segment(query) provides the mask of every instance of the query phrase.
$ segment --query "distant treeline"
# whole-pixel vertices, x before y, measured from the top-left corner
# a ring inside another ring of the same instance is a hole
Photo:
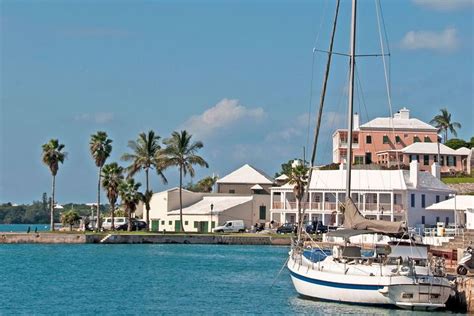
[[[14,205],[11,203],[0,204],[0,224],[42,224],[49,223],[50,219],[50,213],[49,204],[51,200],[44,192],[41,201],[33,201],[32,204]],[[70,203],[62,205],[65,208],[55,213],[55,222],[60,222],[60,213],[73,209],[81,216],[91,215],[91,207],[85,204],[79,204]],[[101,210],[103,207],[101,204]]]

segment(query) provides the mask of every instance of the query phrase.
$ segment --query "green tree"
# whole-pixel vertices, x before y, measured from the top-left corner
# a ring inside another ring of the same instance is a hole
[[[59,143],[58,139],[52,139],[47,143],[42,145],[42,159],[43,163],[49,167],[52,177],[52,195],[51,197],[52,201],[50,204],[50,219],[51,231],[54,231],[54,217],[55,195],[55,181],[56,177],[59,167],[59,163],[63,163],[65,158],[67,154],[61,151],[65,148],[65,145]]]
[[[208,164],[202,157],[197,155],[198,150],[203,147],[203,143],[201,141],[191,142],[192,135],[184,130],[180,132],[174,131],[170,138],[163,140],[166,147],[164,150],[165,157],[162,163],[163,168],[167,168],[173,166],[179,167],[179,190],[180,212],[180,231],[184,232],[182,208],[182,198],[183,176],[187,176],[188,172],[191,177],[194,177],[195,173],[193,165],[196,165],[208,168]]]
[[[444,131],[445,138],[444,140],[445,144],[448,140],[448,130],[456,137],[457,137],[457,133],[456,129],[457,129],[461,128],[461,124],[457,122],[452,122],[451,119],[451,115],[445,107],[444,109],[440,109],[441,114],[436,115],[430,122],[430,124],[434,125],[440,131]]]
[[[104,165],[102,172],[102,185],[106,192],[107,197],[109,201],[111,213],[111,226],[112,230],[115,230],[115,207],[119,194],[119,187],[124,178],[123,173],[123,167],[120,166],[115,162],[108,164]]]
[[[281,170],[278,172],[276,172],[274,177],[276,178],[284,174],[286,175],[291,173],[292,169],[292,165],[295,160],[298,161],[302,163],[302,159],[298,159],[294,158],[296,159],[291,159],[289,160],[285,163],[281,164]]]
[[[108,138],[107,133],[103,131],[99,131],[95,134],[91,135],[89,146],[90,152],[95,163],[98,168],[98,175],[97,198],[97,230],[101,229],[100,212],[100,197],[101,177],[102,169],[107,159],[110,155],[112,150],[112,140]]]
[[[70,229],[71,232],[72,230],[73,225],[77,223],[80,219],[80,218],[79,214],[75,211],[74,210],[70,210],[61,214],[61,222],[65,227],[65,225],[69,225]]]
[[[290,172],[286,173],[286,175],[288,178],[288,184],[293,185],[293,192],[297,201],[298,215],[298,227],[299,233],[302,231],[303,221],[301,209],[301,204],[304,194],[308,179],[308,174],[309,168],[302,163],[298,163],[293,165]]]
[[[129,178],[134,176],[138,171],[143,170],[145,171],[146,185],[146,191],[150,191],[149,184],[149,170],[154,168],[164,184],[166,184],[167,180],[162,171],[163,171],[161,164],[163,157],[161,147],[159,143],[160,136],[156,135],[154,131],[151,130],[147,133],[140,133],[138,139],[135,141],[129,141],[128,146],[132,151],[132,153],[123,154],[121,159],[131,163],[126,169]],[[147,229],[149,229],[149,213],[150,209],[148,208],[145,213],[145,218],[147,225]]]
[[[445,145],[455,150],[459,149],[460,148],[465,147],[469,148],[469,143],[461,139],[453,138],[445,142]]]
[[[212,192],[214,186],[218,178],[215,176],[208,176],[200,180],[195,184],[191,182],[185,187],[187,190],[195,192],[201,192],[208,193]]]
[[[142,194],[138,190],[142,184],[138,182],[136,184],[134,178],[129,178],[121,182],[119,186],[119,194],[123,203],[125,207],[128,219],[128,231],[132,231],[132,219],[131,215],[136,209],[139,202],[143,199]]]

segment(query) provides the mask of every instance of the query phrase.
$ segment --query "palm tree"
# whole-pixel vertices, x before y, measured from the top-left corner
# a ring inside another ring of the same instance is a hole
[[[73,225],[77,223],[80,219],[80,217],[78,213],[74,210],[71,210],[62,214],[61,215],[61,223],[64,225],[69,225],[70,229],[71,232],[72,230]]]
[[[117,201],[119,193],[119,186],[123,179],[124,178],[123,173],[123,167],[120,166],[115,162],[108,164],[104,165],[102,172],[102,185],[106,192],[109,202],[111,210],[111,224],[112,230],[115,230],[115,225],[114,221],[115,217],[115,205]]]
[[[156,135],[154,131],[150,130],[147,134],[143,132],[141,133],[136,141],[129,141],[128,146],[133,152],[122,155],[121,159],[125,161],[131,161],[131,164],[126,169],[128,173],[128,178],[133,177],[138,171],[143,170],[145,171],[146,185],[146,192],[150,191],[149,186],[149,170],[154,168],[164,184],[167,184],[167,180],[162,171],[160,162],[162,159],[162,152],[161,147],[159,144],[160,136]],[[147,229],[149,229],[149,204],[148,204],[145,215],[146,217]]]
[[[191,142],[192,135],[184,130],[180,132],[173,132],[170,138],[164,140],[163,143],[168,146],[164,150],[165,157],[162,163],[164,169],[173,166],[177,166],[179,169],[179,190],[180,212],[180,231],[184,232],[182,209],[182,197],[183,175],[184,177],[188,172],[192,178],[196,174],[192,165],[197,165],[208,168],[208,164],[202,157],[197,155],[197,151],[203,147],[203,143],[201,141]]]
[[[102,167],[104,166],[105,162],[110,155],[112,150],[112,140],[108,138],[107,133],[103,131],[99,131],[95,134],[91,135],[91,139],[89,144],[90,152],[94,160],[96,165],[100,169],[98,170],[97,205],[97,223],[96,227],[98,231],[101,228],[100,215],[100,191],[101,179]]]
[[[58,139],[52,139],[47,143],[42,145],[42,159],[43,163],[47,165],[51,171],[52,177],[52,194],[50,206],[50,230],[54,232],[54,218],[55,196],[55,178],[57,174],[59,167],[59,163],[63,163],[65,158],[67,154],[65,152],[61,152],[65,147],[65,145],[59,143]]]
[[[137,205],[142,199],[142,194],[138,190],[141,185],[138,181],[136,184],[134,178],[128,178],[127,180],[123,180],[120,184],[118,188],[119,190],[119,194],[121,198],[122,202],[125,206],[128,218],[128,231],[132,231],[132,224],[131,220],[132,220],[131,216],[132,212],[135,212]]]
[[[294,185],[293,192],[297,201],[298,215],[298,234],[301,231],[303,222],[302,214],[301,209],[301,202],[303,198],[308,178],[308,172],[309,168],[304,165],[305,164],[294,164],[289,172],[286,174],[288,177],[287,184]]]
[[[441,114],[436,115],[430,122],[430,124],[434,125],[440,132],[444,130],[445,138],[444,142],[448,141],[448,130],[456,137],[457,137],[457,133],[456,129],[457,129],[461,128],[461,124],[457,122],[451,122],[451,115],[445,107],[444,109],[440,109],[441,113]]]
[[[204,192],[208,193],[212,192],[213,188],[215,184],[218,179],[216,176],[208,176],[198,181],[197,186],[199,188],[200,192]]]

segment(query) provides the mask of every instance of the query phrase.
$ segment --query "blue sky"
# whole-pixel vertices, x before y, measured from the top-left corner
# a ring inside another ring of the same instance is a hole
[[[318,102],[326,55],[319,53],[314,54],[314,80],[311,86],[313,47],[327,49],[334,7],[332,1],[15,1],[1,0],[0,8],[0,202],[27,203],[41,198],[41,193],[50,191],[50,172],[41,162],[41,145],[54,137],[66,145],[68,156],[57,177],[57,202],[92,202],[95,198],[97,171],[88,151],[89,136],[98,130],[105,130],[114,141],[113,153],[108,162],[117,161],[127,149],[126,144],[141,132],[152,129],[165,138],[174,130],[187,129],[206,144],[201,153],[209,163],[210,169],[199,169],[196,179],[214,173],[222,176],[245,163],[250,163],[272,175],[278,170],[281,163],[302,154],[302,146],[307,146],[308,112],[312,120]],[[404,1],[382,1],[390,51],[392,102],[395,111],[406,105],[415,117],[428,121],[443,107],[447,107],[463,126],[459,133],[460,138],[473,137],[473,2],[469,0],[450,1],[434,0],[408,0]],[[347,58],[335,56],[332,69],[317,163],[330,163],[332,146],[330,136],[336,128],[345,126]],[[357,97],[356,110],[361,112],[362,121],[389,113],[384,85],[382,58],[365,58],[358,61],[358,71],[362,92]],[[358,53],[380,53],[374,1],[366,0],[359,4]],[[334,50],[348,52],[350,1],[343,0]],[[168,188],[177,184],[177,172],[170,170],[165,172],[170,181]],[[151,185],[155,191],[166,188],[153,176]],[[309,108],[311,88],[313,97]]]

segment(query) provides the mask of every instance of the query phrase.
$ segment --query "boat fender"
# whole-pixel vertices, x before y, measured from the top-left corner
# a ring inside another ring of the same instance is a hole
[[[378,290],[378,292],[384,295],[387,295],[389,292],[389,288],[386,286],[384,286],[384,287]]]

